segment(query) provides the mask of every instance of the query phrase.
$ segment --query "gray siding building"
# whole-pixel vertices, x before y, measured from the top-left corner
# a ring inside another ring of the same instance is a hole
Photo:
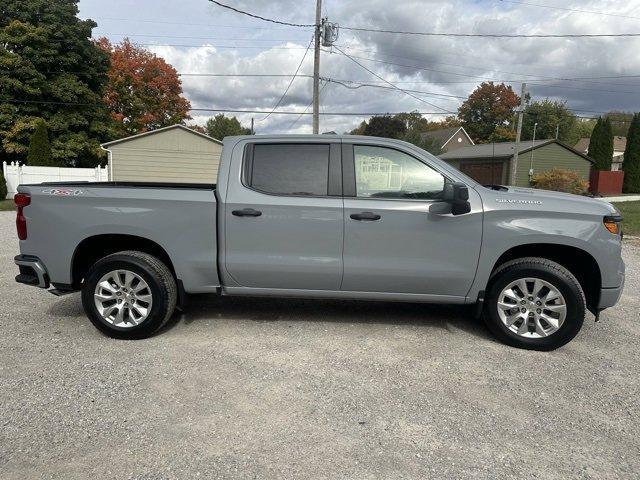
[[[530,186],[529,175],[530,168],[534,175],[548,171],[554,168],[566,169],[575,172],[583,179],[588,181],[593,161],[586,155],[556,140],[536,140],[535,142],[525,141],[520,143],[516,179],[516,186]],[[482,184],[507,184],[509,179],[509,167],[515,151],[515,142],[502,142],[496,143],[482,144],[463,148],[438,155],[441,159],[452,165]]]

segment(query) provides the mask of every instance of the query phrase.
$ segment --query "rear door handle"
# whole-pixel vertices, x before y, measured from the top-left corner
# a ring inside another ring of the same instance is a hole
[[[262,215],[262,212],[254,209],[252,208],[244,208],[246,209],[238,210],[233,210],[232,213],[234,216],[245,217],[243,216],[252,217],[258,217]]]
[[[359,213],[355,213],[350,215],[350,218],[355,220],[362,221],[376,221],[381,219],[381,216],[372,212],[363,212]]]

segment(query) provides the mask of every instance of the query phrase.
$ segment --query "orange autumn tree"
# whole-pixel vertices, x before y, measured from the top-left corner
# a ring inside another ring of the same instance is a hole
[[[98,40],[98,46],[110,54],[110,68],[108,72],[108,82],[102,99],[109,108],[121,135],[131,135],[179,123],[189,118],[190,102],[182,96],[182,85],[176,70],[163,59],[143,48],[138,47],[126,39],[120,44],[114,46],[104,37]]]

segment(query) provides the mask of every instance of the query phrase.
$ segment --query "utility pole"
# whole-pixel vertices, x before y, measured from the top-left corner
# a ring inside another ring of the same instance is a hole
[[[251,135],[254,135],[255,134],[254,127],[254,117],[252,117],[251,120]]]
[[[524,109],[525,109],[526,83],[522,83],[521,92],[521,101],[519,110],[518,115],[517,128],[514,152],[511,162],[510,169],[510,178],[509,185],[516,185],[517,167],[519,150],[519,146],[521,137]]]
[[[320,46],[322,26],[321,14],[322,0],[316,0],[315,30],[314,47],[314,63],[313,86],[313,134],[319,134],[319,82],[320,60]]]

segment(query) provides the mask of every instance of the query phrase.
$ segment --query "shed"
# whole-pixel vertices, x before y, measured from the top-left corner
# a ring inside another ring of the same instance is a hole
[[[525,187],[530,185],[529,178],[529,170],[536,174],[556,168],[566,169],[575,172],[583,179],[588,181],[593,161],[585,154],[557,140],[536,140],[535,142],[529,141],[524,141],[519,144],[519,152],[516,177],[516,185]],[[509,184],[509,169],[515,150],[515,142],[501,142],[497,143],[481,144],[462,148],[441,154],[440,158],[463,172],[482,184]]]
[[[103,148],[109,152],[109,176],[112,181],[133,181],[195,183],[216,183],[222,145],[220,141],[181,125],[174,125],[101,144]]]

